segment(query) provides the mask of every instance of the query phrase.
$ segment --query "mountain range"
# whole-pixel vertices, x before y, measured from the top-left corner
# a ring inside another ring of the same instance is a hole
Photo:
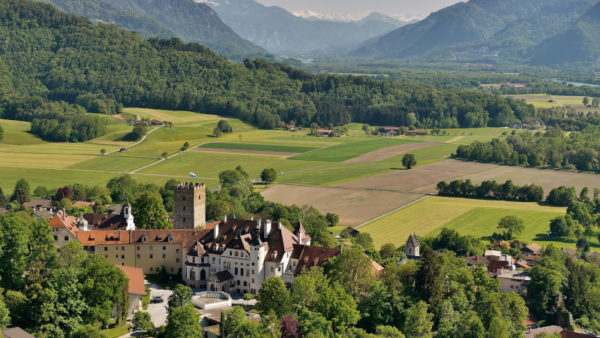
[[[167,38],[177,37],[186,42],[193,42],[205,45],[218,53],[233,59],[240,59],[250,56],[262,56],[271,54],[264,49],[255,45],[239,36],[221,20],[215,11],[203,3],[197,3],[192,0],[39,0],[51,4],[68,13],[84,16],[96,22],[112,23],[119,27],[134,31],[146,38],[153,37]]]
[[[375,13],[360,21],[346,22],[307,18],[296,16],[280,7],[272,6],[265,6],[253,0],[197,0],[204,2],[213,8],[219,15],[223,21],[242,37],[276,54],[296,55],[318,51],[332,51],[338,49],[351,49],[368,39],[390,32],[406,23],[382,14]]]
[[[598,0],[472,0],[442,9],[416,23],[404,26],[384,35],[367,41],[350,54],[354,56],[384,58],[421,58],[425,57],[448,60],[495,58],[517,62],[571,62],[590,58],[600,42],[596,37],[600,34],[595,6]],[[552,53],[562,45],[564,49],[568,45],[577,48],[559,52],[562,56],[545,57],[544,54]]]

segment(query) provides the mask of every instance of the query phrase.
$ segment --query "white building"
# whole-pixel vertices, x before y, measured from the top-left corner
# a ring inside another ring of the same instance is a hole
[[[504,270],[502,269],[497,272],[496,278],[501,281],[501,292],[509,292],[513,291],[522,294],[526,288],[531,279],[525,271],[512,270]]]
[[[294,277],[304,269],[317,265],[322,265],[330,258],[340,254],[338,249],[323,248],[310,246],[311,240],[300,222],[293,233],[280,223],[274,223],[269,220],[246,220],[226,219],[214,226],[211,231],[207,233],[199,239],[192,242],[184,249],[184,274],[183,278],[186,284],[196,288],[204,288],[210,291],[221,291],[240,294],[248,293],[256,294],[267,277],[276,276],[280,277],[288,284],[293,283]]]

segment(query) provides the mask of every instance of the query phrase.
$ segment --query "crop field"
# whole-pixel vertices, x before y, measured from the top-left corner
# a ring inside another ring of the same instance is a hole
[[[191,112],[133,108],[127,108],[122,116],[106,116],[108,132],[102,137],[83,143],[54,143],[46,142],[29,133],[30,123],[0,120],[6,134],[0,145],[0,186],[6,192],[11,192],[17,179],[25,177],[33,188],[40,185],[53,188],[75,183],[104,186],[111,178],[126,172],[140,182],[162,184],[171,178],[206,183],[210,189],[217,186],[219,172],[240,165],[255,179],[264,168],[274,168],[280,174],[275,183],[261,192],[267,199],[287,204],[313,205],[323,212],[333,212],[340,215],[340,229],[348,225],[358,226],[386,214],[391,213],[361,228],[372,233],[377,245],[393,240],[401,245],[411,231],[427,235],[445,225],[470,234],[486,236],[494,232],[498,217],[512,211],[533,225],[521,236],[525,240],[543,241],[548,219],[565,211],[532,204],[468,200],[451,201],[433,196],[403,209],[395,211],[436,191],[435,186],[440,180],[471,179],[476,183],[486,179],[501,181],[512,179],[516,184],[537,183],[547,191],[557,185],[600,187],[600,175],[502,166],[447,159],[460,144],[468,144],[476,140],[487,141],[511,130],[504,128],[461,129],[444,130],[440,135],[401,137],[366,136],[358,124],[350,124],[348,137],[326,138],[308,136],[307,131],[259,130],[238,120]],[[123,141],[123,137],[133,129],[125,121],[134,116],[173,122],[173,127],[153,127],[145,139],[139,143]],[[234,131],[216,138],[211,135],[218,121],[226,118]],[[418,164],[411,170],[402,169],[402,156],[408,152],[415,154]],[[180,149],[186,141],[191,149],[182,153]],[[191,171],[197,175],[196,179],[188,178]],[[126,152],[119,152],[119,148],[127,148]],[[103,148],[108,155],[100,155]],[[170,157],[166,160],[162,159],[163,154]]]
[[[219,149],[232,150],[246,150],[253,151],[270,152],[293,153],[302,153],[318,149],[319,148],[314,147],[302,146],[280,145],[276,144],[260,144],[238,143],[208,143],[201,146],[201,148]]]
[[[534,105],[537,108],[542,108],[563,107],[570,108],[574,109],[579,112],[598,112],[600,109],[596,108],[589,108],[584,106],[583,103],[584,96],[570,96],[558,95],[536,94],[529,94],[525,95],[505,95],[511,98],[525,100],[526,103]]]
[[[360,231],[369,233],[373,239],[376,247],[389,242],[398,245],[403,245],[410,234],[414,232],[421,236],[438,233],[444,226],[457,230],[462,234],[469,234],[479,237],[487,237],[495,232],[498,220],[505,216],[516,215],[525,221],[525,232],[518,238],[526,242],[543,235],[548,231],[548,223],[550,219],[564,214],[567,209],[547,206],[541,206],[536,203],[511,202],[441,197],[436,196],[427,198],[397,211],[387,216],[361,227]]]

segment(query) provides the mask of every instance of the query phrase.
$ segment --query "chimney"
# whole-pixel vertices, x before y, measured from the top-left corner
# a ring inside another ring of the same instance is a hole
[[[215,224],[213,231],[213,235],[215,240],[218,238],[219,232],[219,223]]]
[[[300,243],[297,243],[301,245],[303,244],[302,237],[302,231],[299,231],[298,236],[298,242]]]
[[[267,220],[265,224],[263,236],[264,239],[267,239],[271,231],[271,224],[272,224],[271,220]]]

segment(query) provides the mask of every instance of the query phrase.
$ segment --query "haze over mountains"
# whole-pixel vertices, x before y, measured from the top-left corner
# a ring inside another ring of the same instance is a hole
[[[367,42],[351,54],[355,56],[385,58],[401,58],[428,57],[445,60],[488,58],[492,57],[511,61],[520,62],[532,60],[536,62],[573,62],[593,58],[599,40],[593,38],[599,35],[597,15],[593,10],[587,14],[598,1],[594,0],[472,0],[465,3],[459,3],[436,12],[419,22],[406,26]],[[562,57],[544,57],[542,53],[550,53],[554,44],[560,45],[561,41],[565,48],[569,44],[569,52],[560,52]],[[578,44],[574,50],[570,44]],[[546,46],[551,49],[545,49],[540,46]]]
[[[394,30],[405,23],[389,17],[379,14],[357,22],[344,22],[298,17],[279,7],[273,6],[269,7],[252,0],[209,0],[204,2],[211,6],[219,15],[223,21],[242,37],[274,53],[292,55],[320,51],[354,47],[366,40]]]

